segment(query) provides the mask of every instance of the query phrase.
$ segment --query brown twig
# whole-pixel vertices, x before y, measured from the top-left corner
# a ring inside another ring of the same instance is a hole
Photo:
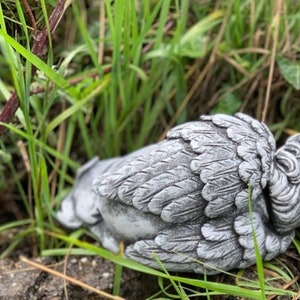
[[[67,7],[71,2],[67,0],[58,0],[56,7],[53,10],[49,18],[49,25],[50,33],[46,26],[38,35],[36,31],[34,35],[34,40],[31,52],[40,58],[41,58],[47,53],[48,49],[48,35],[51,37],[58,25]],[[19,99],[15,90],[8,101],[4,107],[0,116],[0,122],[6,123],[10,122],[16,111],[19,106]],[[0,136],[3,135],[5,128],[4,126],[0,125]],[[29,15],[34,26],[35,22],[34,18],[32,13]],[[33,77],[36,71],[36,67],[33,67],[31,75]],[[28,5],[25,4],[27,12],[28,10]]]
[[[30,18],[32,27],[33,27],[35,37],[38,33],[37,32],[37,28],[35,19],[29,4],[28,4],[27,0],[23,0],[24,5],[26,10],[26,12],[29,17]]]
[[[271,54],[270,64],[268,81],[266,93],[263,110],[262,113],[261,122],[265,122],[268,109],[269,105],[271,92],[273,75],[274,75],[274,70],[276,58],[276,52],[278,41],[279,32],[280,18],[282,7],[282,0],[277,0],[276,2],[274,18],[274,27],[273,42]]]
[[[33,261],[21,255],[20,260],[23,262],[33,267],[48,273],[52,275],[66,280],[75,285],[77,285],[81,287],[97,294],[98,295],[107,299],[118,300],[125,300],[119,296],[115,296],[95,288],[76,279],[72,277],[70,277],[57,271],[50,268],[39,263]]]

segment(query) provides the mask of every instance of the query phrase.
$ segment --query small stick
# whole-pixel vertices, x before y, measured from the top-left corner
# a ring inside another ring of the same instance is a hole
[[[280,18],[282,6],[282,0],[277,0],[276,3],[274,19],[274,26],[273,43],[272,47],[270,64],[268,80],[264,106],[262,113],[261,120],[261,122],[265,122],[268,109],[270,100],[271,91],[272,85],[272,81],[274,72],[276,57],[276,52],[278,41],[279,32]]]
[[[83,288],[91,291],[108,299],[117,300],[123,300],[125,299],[118,296],[114,296],[103,291],[97,289],[74,278],[68,276],[64,274],[47,267],[41,264],[32,261],[23,256],[20,256],[20,260],[25,263],[33,267],[41,270],[50,274],[66,280],[70,282],[75,285],[77,285]]]

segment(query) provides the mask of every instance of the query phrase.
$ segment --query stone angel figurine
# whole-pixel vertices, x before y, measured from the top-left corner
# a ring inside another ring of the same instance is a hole
[[[300,134],[290,137],[283,146],[276,151],[274,138],[266,125],[242,113],[233,116],[219,114],[212,116],[202,116],[199,121],[189,122],[175,127],[169,131],[165,140],[141,149],[125,156],[106,160],[92,159],[78,170],[74,186],[63,202],[57,217],[62,224],[70,228],[85,226],[101,241],[104,247],[114,252],[118,251],[120,241],[124,241],[126,257],[157,269],[157,259],[170,271],[192,272],[212,274],[235,268],[245,268],[256,263],[254,235],[261,255],[264,260],[270,260],[286,250],[294,236],[295,228],[300,226]]]

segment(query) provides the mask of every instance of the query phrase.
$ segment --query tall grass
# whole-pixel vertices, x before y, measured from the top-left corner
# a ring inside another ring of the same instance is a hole
[[[27,235],[35,241],[35,252],[50,255],[66,253],[62,250],[62,240],[105,256],[103,250],[62,235],[48,238],[46,232],[56,232],[55,213],[73,181],[73,174],[80,164],[95,155],[105,158],[127,153],[162,138],[170,126],[192,119],[203,113],[218,112],[232,113],[241,109],[259,118],[266,103],[266,91],[268,84],[272,84],[270,103],[266,120],[279,138],[284,131],[300,130],[298,118],[300,107],[299,97],[293,81],[287,81],[291,66],[298,67],[295,59],[299,46],[299,3],[294,1],[260,1],[250,0],[202,1],[190,0],[92,1],[87,6],[79,0],[73,2],[51,42],[47,56],[42,60],[30,52],[33,35],[32,25],[20,0],[13,2],[4,0],[0,6],[0,78],[1,105],[7,101],[13,89],[17,91],[21,105],[12,124],[3,124],[8,128],[1,144],[1,156],[7,159],[0,162],[0,181],[1,193],[18,193],[16,206],[25,208],[24,218],[0,226],[0,232],[5,232],[13,228],[23,228],[2,252],[1,257],[8,256]],[[199,294],[196,290],[200,287],[207,291],[199,293],[213,299],[214,295],[228,294],[244,297],[261,299],[261,270],[260,281],[236,280],[237,286],[205,280],[197,280],[174,276],[146,268],[118,258],[115,263],[170,280],[183,299],[188,294]],[[42,0],[32,3],[38,27],[48,26],[49,13],[55,2]],[[270,56],[274,46],[277,60],[285,56],[287,62],[282,69],[275,69],[273,82],[267,81],[270,67],[274,62]],[[295,291],[276,288],[266,279],[265,294],[295,296]],[[287,271],[278,275],[278,281],[286,282],[293,279]],[[182,291],[181,283],[188,283],[193,291]],[[38,69],[38,73],[31,79],[32,65]],[[276,20],[276,11],[281,3],[280,18]],[[278,27],[276,39],[274,28],[277,21]],[[11,178],[10,185],[6,184],[7,178]]]

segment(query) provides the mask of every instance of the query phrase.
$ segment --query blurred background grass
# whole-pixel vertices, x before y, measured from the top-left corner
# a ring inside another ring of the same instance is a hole
[[[299,51],[300,1],[234,0],[217,1],[203,0],[189,0],[91,1],[75,0],[67,10],[50,42],[48,53],[39,61],[30,52],[35,32],[49,25],[48,18],[57,1],[27,1],[36,22],[30,17],[22,1],[1,1],[0,20],[0,101],[2,108],[15,88],[20,100],[20,107],[0,142],[0,232],[3,236],[0,240],[1,257],[14,255],[30,241],[30,246],[25,250],[33,254],[62,245],[55,239],[46,238],[45,230],[52,231],[56,229],[54,214],[73,181],[75,169],[82,163],[96,155],[104,158],[124,154],[163,138],[170,126],[196,119],[203,114],[245,112],[267,123],[280,144],[288,135],[300,131],[299,112],[300,65],[298,61]],[[39,69],[33,79],[30,74],[33,64]],[[297,239],[294,246],[299,247]]]

